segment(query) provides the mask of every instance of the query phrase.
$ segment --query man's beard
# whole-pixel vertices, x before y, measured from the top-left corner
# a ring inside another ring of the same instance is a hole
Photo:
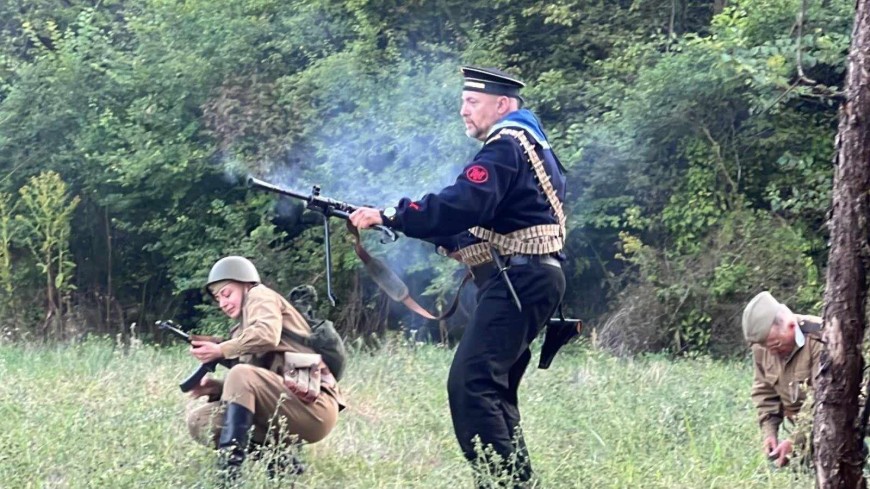
[[[470,138],[477,140],[482,140],[482,136],[484,133],[482,130],[476,127],[472,127],[474,128],[466,128],[465,134]]]

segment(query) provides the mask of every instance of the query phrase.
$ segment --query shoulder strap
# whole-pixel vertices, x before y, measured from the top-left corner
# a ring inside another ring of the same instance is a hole
[[[465,275],[448,309],[440,315],[435,315],[429,312],[424,308],[411,296],[405,283],[379,259],[372,257],[362,245],[358,229],[348,220],[346,225],[353,238],[354,250],[365,266],[371,277],[382,291],[395,301],[403,303],[407,308],[426,319],[437,320],[445,319],[453,314],[457,308],[462,288],[472,277],[470,270]]]
[[[803,333],[813,333],[821,331],[823,328],[823,323],[806,320],[799,320],[799,327]]]
[[[524,131],[510,128],[503,128],[486,142],[487,144],[500,138],[504,135],[512,137],[518,141],[527,157],[544,194],[553,211],[558,224],[537,226],[506,235],[501,235],[491,230],[476,226],[468,230],[471,234],[494,245],[498,248],[516,253],[545,254],[561,250],[566,236],[566,218],[562,203],[559,199],[553,186],[551,178],[544,168],[544,164]],[[538,239],[546,236],[554,239]]]
[[[562,202],[559,200],[551,181],[551,177],[547,174],[542,161],[535,150],[534,146],[523,131],[508,128],[502,130],[495,136],[497,137],[503,134],[513,137],[518,140],[528,157],[532,167],[545,195],[553,210],[561,229],[563,237],[565,236],[565,229],[566,217],[564,213]]]
[[[309,346],[309,340],[308,338],[286,328],[282,327],[281,332],[282,338],[289,339],[297,343],[299,343],[305,346]],[[312,329],[318,325],[322,324],[324,320],[319,320],[321,321],[314,326],[311,326]]]

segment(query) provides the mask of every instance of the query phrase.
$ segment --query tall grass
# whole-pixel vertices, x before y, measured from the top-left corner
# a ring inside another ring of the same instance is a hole
[[[791,469],[773,470],[760,452],[760,438],[749,396],[752,370],[748,362],[719,362],[706,359],[671,361],[657,356],[625,361],[577,345],[546,371],[529,369],[520,391],[526,437],[537,474],[547,488],[812,488],[812,476]],[[214,452],[190,441],[184,421],[185,398],[176,385],[196,364],[181,348],[164,350],[138,345],[125,352],[108,341],[89,341],[81,344],[51,348],[0,345],[0,488],[141,488],[214,487]],[[453,437],[445,389],[446,376],[452,352],[433,346],[415,346],[390,341],[378,353],[355,353],[342,386],[351,406],[341,414],[338,428],[325,440],[302,450],[308,470],[295,481],[295,488],[471,488],[471,474]],[[247,466],[245,488],[290,487],[290,476],[269,480],[262,462]]]

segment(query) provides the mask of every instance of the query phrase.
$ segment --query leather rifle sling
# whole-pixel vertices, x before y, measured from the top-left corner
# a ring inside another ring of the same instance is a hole
[[[461,292],[466,283],[473,277],[470,269],[464,276],[457,292],[446,311],[442,314],[437,316],[429,312],[418,303],[409,293],[406,285],[397,274],[391,270],[380,260],[370,255],[362,244],[358,228],[352,225],[350,221],[346,221],[346,225],[353,238],[354,250],[364,264],[368,272],[379,288],[394,300],[402,303],[409,309],[422,317],[432,320],[441,320],[450,317],[457,309]]]

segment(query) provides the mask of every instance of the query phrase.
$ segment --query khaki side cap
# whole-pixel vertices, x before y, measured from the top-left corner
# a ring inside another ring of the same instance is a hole
[[[751,343],[764,343],[767,339],[777,314],[782,305],[767,291],[763,291],[755,296],[747,305],[743,311],[742,322],[743,331],[745,339]]]

